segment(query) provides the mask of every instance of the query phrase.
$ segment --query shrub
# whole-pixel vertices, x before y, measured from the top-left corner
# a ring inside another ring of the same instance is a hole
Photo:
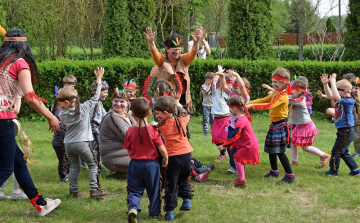
[[[310,89],[314,98],[313,110],[324,112],[326,108],[330,106],[329,100],[320,100],[316,93],[317,90],[322,90],[323,88],[319,78],[321,74],[327,72],[328,74],[335,73],[341,74],[351,72],[359,75],[360,61],[352,62],[329,62],[307,61],[303,62],[295,61],[257,60],[259,61],[227,59],[218,60],[210,59],[207,60],[196,60],[190,65],[189,70],[191,78],[191,92],[194,103],[197,110],[197,114],[201,114],[201,105],[202,101],[200,91],[200,87],[204,81],[204,74],[209,71],[216,71],[218,63],[222,65],[227,69],[231,68],[236,71],[242,76],[248,78],[251,84],[251,88],[250,95],[252,99],[266,96],[267,91],[260,86],[263,83],[271,84],[271,74],[278,66],[287,68],[292,75],[301,75],[305,76],[309,79]],[[75,61],[67,59],[63,59],[55,62],[44,62],[38,63],[41,78],[41,82],[35,85],[35,90],[38,95],[44,98],[48,98],[47,106],[51,107],[55,100],[54,91],[54,86],[60,84],[65,74],[74,74],[78,78],[78,83],[76,87],[80,96],[80,101],[84,101],[88,98],[90,91],[90,85],[95,79],[93,71],[96,67],[101,66],[105,68],[104,80],[108,81],[110,88],[109,94],[114,93],[113,88],[117,86],[121,89],[124,82],[130,78],[132,78],[139,83],[139,89],[141,89],[142,85],[154,64],[153,60],[137,59],[112,58],[108,59],[93,61]],[[19,116],[30,117],[34,112],[26,103],[24,103]],[[104,104],[108,110],[110,103],[109,97]],[[141,95],[141,90],[137,91]]]

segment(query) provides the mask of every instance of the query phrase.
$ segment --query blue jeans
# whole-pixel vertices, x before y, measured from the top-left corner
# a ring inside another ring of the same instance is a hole
[[[208,124],[209,122],[211,126],[212,126],[214,118],[214,113],[213,115],[211,111],[212,107],[213,106],[203,106],[203,131],[208,131],[209,129]]]
[[[141,209],[140,204],[140,200],[142,199],[145,188],[150,202],[149,208],[149,212],[150,216],[159,216],[160,212],[160,201],[159,184],[160,178],[159,165],[157,160],[131,160],[128,169],[127,179],[128,189],[128,211],[132,208],[136,208],[140,213]]]
[[[353,141],[355,133],[354,134],[354,129],[355,128],[352,127],[348,128],[339,128],[337,131],[337,137],[334,145],[331,152],[330,166],[330,170],[334,172],[338,173],[339,168],[340,164],[340,158],[342,158],[351,171],[355,170],[359,167],[358,166],[351,155],[350,156],[349,147],[350,143]]]
[[[228,147],[227,150],[229,156],[229,160],[230,166],[234,168],[235,170],[236,168],[233,156],[237,151],[236,147],[233,147],[233,148],[231,151]],[[228,131],[227,140],[228,140],[232,138],[238,133],[239,129],[235,129],[230,126],[228,126]]]
[[[26,162],[23,158],[23,153],[18,146],[15,139],[14,122],[10,119],[1,119],[0,122],[0,186],[12,175],[13,171],[19,184],[26,194],[30,200],[34,198],[38,195],[38,191],[33,182],[27,168]],[[45,200],[41,195],[36,201],[37,205],[44,204]]]

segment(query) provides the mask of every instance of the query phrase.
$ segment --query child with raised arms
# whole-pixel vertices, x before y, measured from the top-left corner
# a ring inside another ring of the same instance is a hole
[[[291,146],[291,165],[299,166],[298,159],[298,152],[297,147],[300,146],[304,152],[308,152],[315,155],[320,157],[320,162],[319,167],[321,168],[327,165],[330,158],[330,155],[322,151],[317,148],[312,146],[312,144],[316,135],[319,131],[318,131],[310,117],[307,106],[306,90],[306,83],[301,80],[296,80],[292,83],[291,90],[292,94],[289,100],[290,107],[291,111],[290,110],[291,123],[296,126],[292,129],[291,136],[292,143]]]
[[[224,91],[220,84],[219,75],[215,75],[213,82],[211,86],[213,103],[212,112],[214,115],[214,120],[212,128],[212,143],[218,146],[222,145],[227,139],[228,129],[230,118],[230,113],[228,105],[226,104],[226,100],[229,96]],[[215,162],[220,162],[226,158],[226,150],[220,150],[220,154],[218,156],[215,160]],[[234,83],[230,79],[227,74],[223,74],[225,75],[226,83],[231,86]],[[225,71],[221,65],[218,65],[218,73],[222,73]]]
[[[234,161],[236,168],[238,178],[232,181],[236,186],[246,186],[247,182],[245,178],[245,164],[251,165],[255,165],[259,164],[259,144],[255,134],[251,126],[250,122],[252,121],[248,111],[245,105],[245,101],[243,97],[239,95],[234,95],[227,100],[227,104],[228,104],[230,108],[230,112],[236,117],[237,117],[234,130],[234,134],[225,142],[223,144],[219,149],[224,149],[230,145],[234,144],[233,148],[230,147],[230,151],[231,150],[237,149],[233,156]]]
[[[166,171],[167,183],[165,190],[165,210],[166,212],[165,216],[166,220],[174,220],[174,210],[177,206],[177,194],[184,200],[179,211],[187,211],[191,210],[191,201],[192,197],[191,186],[189,182],[189,178],[191,167],[191,153],[193,150],[188,140],[186,132],[186,126],[189,121],[189,116],[182,116],[178,117],[177,112],[177,102],[172,96],[161,96],[155,103],[154,110],[159,121],[158,126],[164,136],[165,142],[165,146],[167,150],[169,158],[169,163]]]
[[[139,203],[142,198],[143,192],[145,188],[150,201],[149,210],[150,217],[159,217],[160,213],[161,200],[160,195],[160,175],[159,164],[157,160],[159,150],[163,158],[162,161],[162,166],[166,167],[168,163],[168,155],[159,131],[154,127],[147,124],[147,118],[151,116],[151,110],[152,110],[150,102],[145,97],[139,97],[134,100],[132,104],[132,112],[137,124],[128,130],[124,141],[124,148],[128,150],[131,160],[128,169],[127,179],[128,189],[128,223],[136,223],[138,218],[138,212],[142,211]]]
[[[285,153],[290,141],[290,125],[287,118],[288,114],[288,107],[289,101],[288,96],[291,92],[289,84],[290,74],[285,68],[279,68],[272,74],[272,87],[275,91],[266,97],[248,102],[246,106],[248,109],[252,108],[258,110],[269,110],[271,124],[265,140],[264,151],[269,154],[269,158],[271,167],[271,171],[263,176],[265,178],[274,177],[278,178],[280,175],[277,163],[277,158],[278,156],[285,171],[285,177],[279,182],[292,183],[296,180],[294,173],[292,171],[289,160]]]
[[[57,100],[63,110],[58,116],[66,127],[66,131],[64,141],[65,148],[67,157],[70,162],[70,172],[69,176],[70,190],[70,196],[77,197],[83,194],[78,187],[78,179],[80,172],[80,157],[86,162],[89,168],[89,175],[90,197],[100,197],[105,195],[109,192],[100,189],[97,167],[96,163],[97,163],[95,156],[90,147],[89,142],[93,140],[93,138],[91,130],[89,114],[91,109],[98,101],[102,85],[101,84],[101,80],[104,73],[104,68],[101,67],[94,71],[96,78],[97,87],[94,96],[89,100],[80,105],[77,91],[71,87],[65,87],[58,93]]]
[[[335,126],[337,129],[337,134],[336,140],[331,152],[330,167],[328,171],[321,173],[333,177],[338,177],[338,173],[340,165],[340,158],[342,158],[350,170],[349,176],[360,176],[360,170],[357,164],[352,157],[349,152],[349,144],[353,141],[354,137],[354,118],[352,113],[355,100],[351,96],[352,85],[348,80],[344,79],[336,82],[336,75],[334,72],[329,79],[327,74],[323,74],[321,77],[321,81],[323,84],[325,93],[328,98],[335,101]],[[328,84],[330,81],[331,89]]]
[[[235,95],[239,95],[244,98],[245,103],[249,101],[250,97],[248,93],[250,86],[250,85],[249,81],[245,78],[239,77],[241,76],[232,70],[228,70],[227,72],[230,79],[232,76],[234,80],[235,77],[235,81],[230,89],[226,83],[226,82],[224,74],[220,72],[216,73],[216,74],[220,76],[220,82],[221,86],[225,93],[231,96]],[[231,173],[236,173],[236,168],[233,156],[237,151],[237,149],[232,147],[232,149],[230,149],[231,144],[227,146],[227,148],[228,153],[229,157],[230,167],[227,171]],[[230,112],[230,124],[228,127],[227,136],[227,140],[228,140],[234,136],[235,130],[235,125],[236,121],[238,118],[237,116]]]

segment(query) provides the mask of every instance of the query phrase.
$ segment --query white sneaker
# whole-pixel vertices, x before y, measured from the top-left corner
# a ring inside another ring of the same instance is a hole
[[[22,192],[18,193],[14,193],[14,191],[11,196],[11,199],[20,200],[28,199],[28,198],[26,194]]]
[[[36,211],[36,214],[40,216],[44,216],[46,215],[56,208],[61,202],[61,200],[59,199],[54,199],[56,200],[49,198],[45,198],[45,201],[48,203],[44,206],[41,206],[40,204],[41,211]]]
[[[232,173],[233,174],[237,173],[236,169],[232,167],[231,167],[226,171]]]
[[[0,200],[10,199],[10,196],[2,195],[0,196]]]

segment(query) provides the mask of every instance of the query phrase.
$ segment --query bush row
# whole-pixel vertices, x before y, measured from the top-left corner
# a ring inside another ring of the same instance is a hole
[[[261,97],[266,96],[267,91],[261,87],[261,83],[271,84],[271,74],[278,66],[287,68],[292,75],[302,75],[308,77],[314,102],[313,109],[322,112],[330,105],[329,101],[321,99],[317,96],[316,91],[324,89],[323,88],[319,78],[322,73],[336,73],[341,74],[351,72],[359,75],[360,61],[354,62],[327,62],[307,61],[303,62],[295,61],[268,61],[262,60],[256,61],[225,59],[219,60],[209,59],[207,60],[195,60],[190,66],[189,71],[191,78],[191,91],[194,104],[197,110],[197,115],[201,114],[201,95],[199,90],[204,81],[204,74],[209,71],[216,71],[218,63],[222,65],[227,69],[231,68],[236,71],[242,76],[248,78],[251,84],[250,97],[254,99]],[[65,74],[72,74],[77,77],[78,83],[76,87],[80,96],[80,101],[84,101],[88,98],[90,91],[90,85],[95,79],[93,72],[96,67],[101,66],[105,68],[104,80],[108,82],[110,86],[109,95],[114,92],[113,88],[118,86],[121,90],[124,82],[132,77],[137,82],[139,86],[137,94],[140,95],[143,82],[149,74],[151,69],[154,65],[153,60],[137,59],[112,58],[103,60],[91,61],[76,61],[65,59],[52,62],[45,62],[37,63],[40,71],[41,81],[35,85],[35,89],[38,95],[44,98],[48,98],[46,105],[50,108],[55,101],[54,88],[55,85],[60,85]],[[23,103],[21,114],[24,117],[32,117],[33,110],[29,108],[27,104]],[[105,103],[105,107],[109,108],[110,96]]]
[[[280,60],[283,61],[287,61],[298,60],[299,58],[299,47],[295,45],[296,46],[292,46],[289,45],[285,46],[278,46],[280,47],[274,46],[273,48],[275,52],[274,56],[280,54]],[[323,61],[330,61],[330,59],[335,51],[337,46],[333,44],[328,44],[323,46]],[[310,45],[305,45],[303,49],[303,56],[304,60],[314,60],[316,59],[313,53]],[[219,55],[215,48],[211,48],[211,54],[208,58],[218,59]],[[341,45],[339,49],[340,54],[341,53],[345,46]],[[220,48],[221,55],[223,55],[225,49],[223,47],[221,50]],[[317,49],[321,52],[321,46],[317,44]],[[313,52],[317,52],[315,48]]]

